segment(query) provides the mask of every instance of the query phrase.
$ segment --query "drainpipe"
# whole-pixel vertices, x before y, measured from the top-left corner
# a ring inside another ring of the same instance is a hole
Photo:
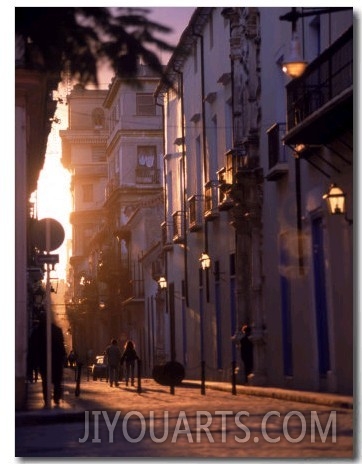
[[[193,36],[200,38],[200,47],[201,57],[200,61],[201,69],[201,89],[202,121],[202,128],[203,150],[203,157],[204,179],[204,186],[207,181],[208,177],[208,163],[206,145],[206,121],[205,88],[204,61],[204,43],[203,36],[193,31]],[[208,244],[208,222],[209,221],[205,220],[204,231],[204,251],[208,254],[209,247]],[[206,269],[206,297],[208,303],[209,301],[209,269]]]
[[[303,236],[302,215],[301,192],[301,180],[300,165],[300,161],[299,157],[295,159],[295,175],[296,203],[297,223],[298,255],[298,259],[299,271],[300,275],[304,275],[304,269],[303,246]]]
[[[165,113],[164,104],[162,103],[158,103],[157,98],[155,98],[155,102],[156,106],[160,107],[162,112],[162,127],[163,149],[163,167],[164,187],[163,191],[164,195],[164,220],[167,224],[167,209],[166,202],[167,198],[166,189],[166,162],[165,158],[166,154],[166,147],[165,126]]]
[[[186,306],[189,306],[188,278],[188,267],[187,234],[187,223],[186,219],[187,203],[186,175],[186,149],[185,138],[184,115],[184,88],[183,73],[179,70],[174,67],[174,71],[180,76],[180,82],[181,114],[181,125],[182,147],[182,168],[183,196],[182,194],[183,203],[182,207],[183,213],[183,219],[184,253],[184,266],[185,298]]]
[[[163,148],[163,174],[164,182],[163,180],[164,186],[163,190],[164,196],[164,221],[166,225],[166,236],[168,231],[167,224],[167,185],[166,178],[167,180],[166,161],[166,148],[165,125],[165,111],[163,103],[158,103],[155,97],[155,105],[161,107],[162,115],[162,126]],[[168,265],[167,252],[163,251],[164,259],[164,267],[165,277],[168,284]],[[166,291],[166,314],[168,311],[168,291]]]

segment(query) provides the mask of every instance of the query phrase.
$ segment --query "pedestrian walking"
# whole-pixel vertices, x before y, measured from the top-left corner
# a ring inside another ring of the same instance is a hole
[[[66,353],[63,334],[61,328],[57,326],[52,321],[51,326],[51,381],[53,385],[53,400],[56,405],[59,405],[62,394],[62,388],[63,370],[66,358]],[[33,366],[38,368],[41,376],[42,382],[43,398],[46,405],[47,403],[47,344],[46,321],[46,314],[42,314],[40,317],[39,326],[32,332],[29,342],[29,348],[30,356],[33,362]]]
[[[113,384],[118,387],[119,374],[119,370],[121,359],[122,354],[120,349],[118,346],[116,339],[112,339],[110,345],[106,348],[106,352],[108,367],[110,387],[113,387]]]
[[[76,366],[77,357],[74,351],[75,350],[71,350],[68,356],[68,365],[72,368]]]
[[[122,366],[125,361],[125,369],[126,367],[125,378],[126,386],[128,386],[129,380],[131,377],[131,385],[134,386],[134,375],[135,361],[140,359],[139,358],[135,349],[134,343],[130,340],[126,342],[124,351],[121,358],[121,364]]]

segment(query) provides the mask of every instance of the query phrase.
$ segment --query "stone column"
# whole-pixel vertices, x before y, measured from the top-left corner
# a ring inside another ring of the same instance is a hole
[[[259,13],[258,8],[226,8],[223,13],[230,21],[230,54],[232,69],[233,95],[233,142],[235,153],[242,153],[236,164],[238,168],[233,174],[233,179],[228,193],[234,204],[232,211],[237,240],[236,246],[237,276],[237,304],[238,324],[247,323],[252,326],[252,338],[254,345],[254,374],[250,380],[254,384],[261,385],[266,383],[264,325],[262,295],[262,225],[261,219],[263,174],[259,164],[260,110],[260,77],[259,54],[260,38]]]

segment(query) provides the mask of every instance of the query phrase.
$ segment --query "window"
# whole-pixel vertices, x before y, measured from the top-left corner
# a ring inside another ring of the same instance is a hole
[[[136,112],[138,116],[152,116],[156,115],[156,107],[154,99],[153,94],[149,93],[151,94],[136,94]]]
[[[83,192],[83,202],[92,202],[93,200],[93,184],[85,184],[82,186]]]
[[[138,146],[137,152],[138,156],[138,161],[136,169],[136,183],[159,183],[159,171],[156,167],[156,146]]]
[[[138,146],[138,166],[142,166],[146,168],[155,168],[156,160],[156,146]]]

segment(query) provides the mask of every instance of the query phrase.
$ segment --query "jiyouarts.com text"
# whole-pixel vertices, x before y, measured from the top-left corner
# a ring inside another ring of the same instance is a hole
[[[264,441],[270,443],[277,443],[284,439],[291,443],[298,443],[306,439],[311,443],[328,441],[332,443],[337,443],[337,411],[331,411],[320,413],[316,411],[304,412],[294,410],[286,413],[281,413],[274,410],[256,418],[246,410],[237,412],[217,410],[212,412],[202,410],[189,413],[182,411],[172,414],[167,411],[159,412],[151,411],[145,415],[136,409],[121,415],[122,411],[109,412],[105,411],[85,411],[83,436],[78,439],[80,444],[89,441],[96,443],[104,442],[113,443],[120,437],[131,443],[137,443],[145,439],[150,439],[156,443],[162,443],[168,440],[175,444],[179,439],[187,439],[188,443],[199,443],[205,439],[210,443],[218,442],[225,443],[230,439],[240,443]],[[101,435],[101,430],[107,431]]]

